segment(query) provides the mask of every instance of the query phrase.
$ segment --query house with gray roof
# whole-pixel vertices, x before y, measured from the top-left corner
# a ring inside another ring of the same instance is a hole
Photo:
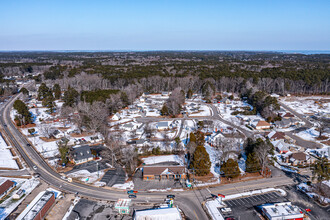
[[[75,164],[79,164],[87,162],[93,160],[93,156],[91,152],[90,146],[86,145],[82,145],[84,146],[77,146],[73,148],[73,159]]]
[[[165,121],[161,121],[157,123],[157,129],[160,130],[164,130],[169,129],[169,122]]]

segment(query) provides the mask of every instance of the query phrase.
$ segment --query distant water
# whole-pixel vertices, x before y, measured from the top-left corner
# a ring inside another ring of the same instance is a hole
[[[330,54],[330,50],[273,50],[276,52],[280,52],[284,53],[303,54],[307,55],[314,54]]]

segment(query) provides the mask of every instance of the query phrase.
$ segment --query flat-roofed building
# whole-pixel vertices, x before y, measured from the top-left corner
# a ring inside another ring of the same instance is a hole
[[[23,211],[16,219],[17,220],[39,220],[44,219],[44,218],[49,210],[55,202],[55,193],[51,191],[41,191]]]
[[[296,206],[291,204],[291,202],[285,202],[281,203],[278,203],[263,205],[262,204],[261,209],[265,217],[269,220],[301,220],[305,219],[305,217],[300,208]]]

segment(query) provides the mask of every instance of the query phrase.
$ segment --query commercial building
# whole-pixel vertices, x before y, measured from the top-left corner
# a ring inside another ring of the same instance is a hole
[[[300,208],[291,204],[291,202],[282,202],[284,203],[279,203],[263,205],[261,207],[263,214],[268,220],[301,220],[305,219],[305,217],[303,213],[300,209]]]
[[[51,191],[43,191],[38,194],[34,199],[23,211],[16,219],[17,220],[40,220],[44,218],[49,210],[55,202],[55,193]]]
[[[181,180],[182,179],[186,179],[186,167],[184,166],[144,166],[143,169],[143,179],[146,180],[151,180],[155,179],[159,180],[170,179],[177,179]]]
[[[161,208],[157,209],[139,210],[135,211],[135,212],[133,216],[133,220],[169,220],[167,219],[176,220],[181,220],[182,218],[180,213],[178,209],[176,208]]]

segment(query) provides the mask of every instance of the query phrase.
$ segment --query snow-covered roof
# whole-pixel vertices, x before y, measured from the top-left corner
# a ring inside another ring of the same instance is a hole
[[[144,219],[153,220],[169,220],[167,219],[176,220],[181,220],[182,218],[180,213],[177,208],[161,208],[159,209],[140,210],[138,210],[136,211],[133,218],[135,220],[146,220]]]
[[[23,211],[16,219],[17,220],[27,220],[34,219],[36,215],[40,212],[48,201],[54,196],[54,192],[48,191],[43,191],[39,193],[34,199]]]
[[[304,216],[303,212],[302,214],[300,208],[296,206],[291,204],[291,202],[285,202],[283,203],[278,203],[267,205],[265,205],[261,206],[263,211],[268,218],[271,219],[277,220],[278,219],[292,219],[303,218]]]

